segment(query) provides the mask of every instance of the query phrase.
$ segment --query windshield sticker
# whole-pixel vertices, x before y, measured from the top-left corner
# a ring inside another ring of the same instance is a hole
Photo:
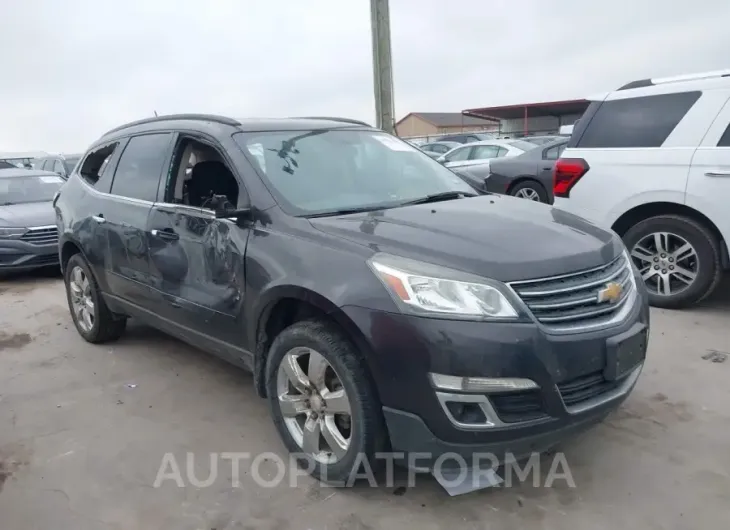
[[[401,141],[389,136],[385,135],[375,135],[374,138],[384,145],[392,150],[397,151],[401,151],[410,152],[416,149],[405,142]]]
[[[59,177],[53,176],[39,176],[40,180],[44,183],[60,183],[64,181]]]

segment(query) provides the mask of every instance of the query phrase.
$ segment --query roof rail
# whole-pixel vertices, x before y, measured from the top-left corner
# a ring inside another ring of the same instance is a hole
[[[348,118],[335,117],[311,116],[306,116],[304,117],[293,118],[296,119],[300,119],[323,120],[335,121],[339,122],[365,126],[372,127],[366,123],[361,121]]]
[[[709,79],[725,77],[730,77],[730,69],[720,70],[705,72],[658,78],[650,78],[633,81],[622,86],[617,90],[624,90],[658,85],[664,84]]]
[[[108,131],[102,136],[106,136],[114,132],[127,128],[139,125],[164,121],[177,120],[190,120],[211,121],[227,125],[236,126],[240,125],[240,122],[234,119],[222,116],[205,114],[175,114],[173,115],[165,115],[146,118],[124,124]]]

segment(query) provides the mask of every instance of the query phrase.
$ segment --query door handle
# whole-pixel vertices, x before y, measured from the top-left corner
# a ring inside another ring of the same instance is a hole
[[[174,241],[179,239],[179,235],[171,230],[162,230],[155,229],[151,230],[152,237],[157,237],[165,240]]]
[[[730,177],[730,171],[727,171],[716,170],[712,171],[705,172],[705,176],[710,177]]]
[[[98,223],[101,224],[105,223],[106,221],[103,214],[99,214],[95,216],[92,216],[92,219]]]

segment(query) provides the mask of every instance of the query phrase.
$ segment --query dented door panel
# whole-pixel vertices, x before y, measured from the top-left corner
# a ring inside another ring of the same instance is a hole
[[[192,330],[240,347],[246,343],[243,308],[245,290],[244,259],[249,230],[235,225],[232,221],[216,219],[211,211],[183,205],[162,204],[153,205],[149,221],[150,245],[150,265],[152,284],[160,294],[158,305],[160,315]]]

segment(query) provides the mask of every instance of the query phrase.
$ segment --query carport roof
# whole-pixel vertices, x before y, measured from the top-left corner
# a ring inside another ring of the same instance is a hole
[[[579,99],[575,100],[570,100],[547,102],[522,104],[468,109],[461,112],[467,116],[504,120],[524,118],[526,113],[528,117],[561,116],[575,114],[582,114],[587,108],[590,102],[584,99]]]

